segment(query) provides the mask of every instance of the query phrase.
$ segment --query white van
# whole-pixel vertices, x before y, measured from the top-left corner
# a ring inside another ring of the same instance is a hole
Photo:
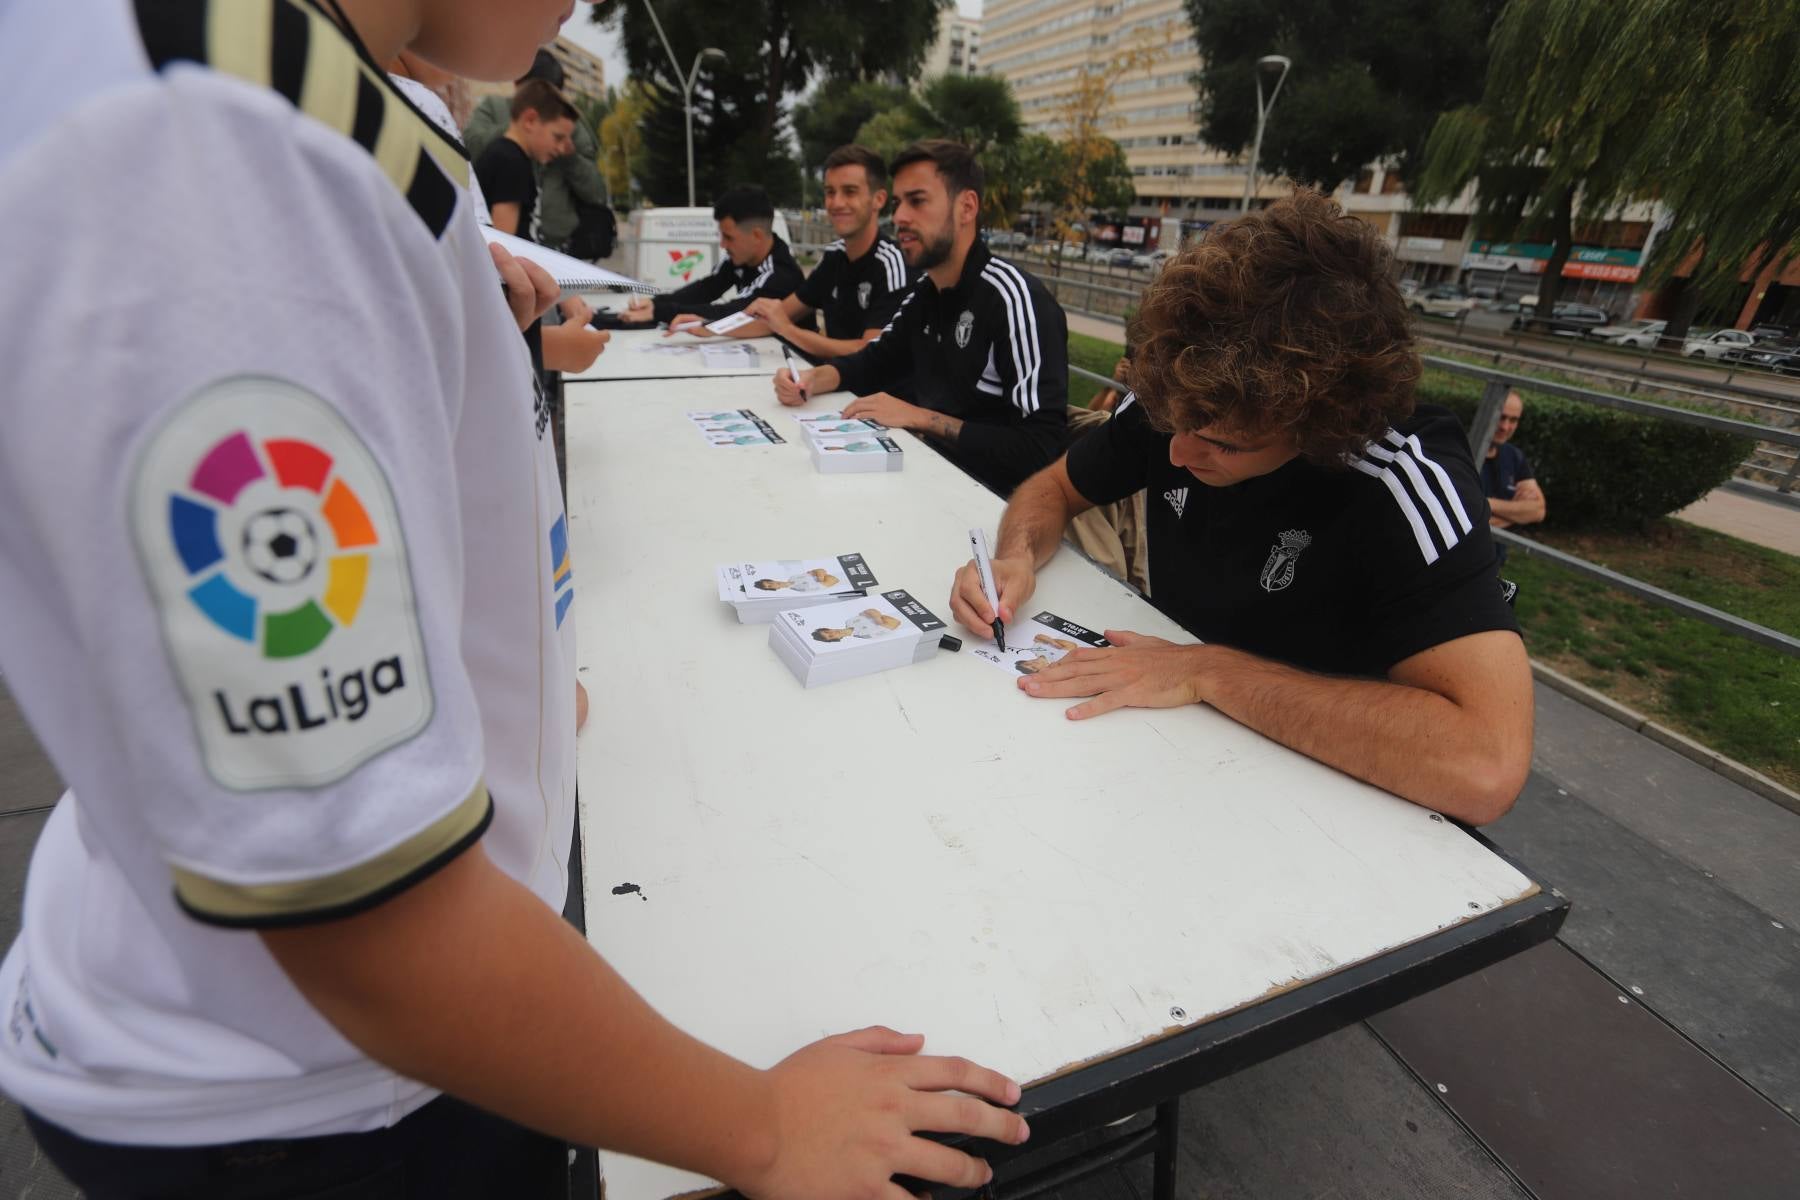
[[[637,240],[629,269],[630,275],[662,292],[672,291],[713,271],[719,259],[718,229],[710,207],[667,207],[639,209],[628,221],[626,237]],[[787,241],[788,225],[779,209],[774,216],[774,232]]]

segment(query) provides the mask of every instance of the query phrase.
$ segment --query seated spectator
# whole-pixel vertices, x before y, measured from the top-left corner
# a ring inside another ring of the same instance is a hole
[[[511,120],[503,136],[492,141],[475,162],[475,172],[489,205],[493,228],[538,242],[539,195],[535,167],[573,152],[572,132],[578,116],[573,108],[553,87],[541,80],[530,79],[516,89],[510,104]]]
[[[1132,350],[1129,342],[1113,368],[1112,377],[1122,388],[1107,387],[1102,389],[1087,406],[1090,411],[1110,413],[1114,411],[1130,389],[1130,380],[1129,375]]]
[[[1489,523],[1498,529],[1541,522],[1545,517],[1547,509],[1546,499],[1526,456],[1511,440],[1521,421],[1523,408],[1522,399],[1518,391],[1511,391],[1505,398],[1498,423],[1481,468],[1481,480],[1490,510]]]
[[[667,323],[673,329],[685,323],[677,319],[685,315],[698,322],[709,322],[740,311],[757,298],[785,299],[801,285],[803,273],[784,239],[774,232],[774,206],[761,187],[743,186],[726,191],[714,205],[713,216],[718,225],[722,255],[713,273],[666,294],[634,299],[622,318],[625,324]],[[737,295],[729,301],[720,299],[734,287]]]

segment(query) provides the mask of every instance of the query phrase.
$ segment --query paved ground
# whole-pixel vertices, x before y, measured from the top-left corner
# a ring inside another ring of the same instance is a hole
[[[1755,496],[1721,488],[1712,492],[1700,501],[1674,515],[1682,520],[1800,557],[1800,509]]]

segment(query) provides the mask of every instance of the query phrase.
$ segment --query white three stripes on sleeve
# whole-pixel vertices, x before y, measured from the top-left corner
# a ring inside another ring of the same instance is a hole
[[[1042,359],[1034,309],[1024,279],[1016,269],[999,260],[992,260],[982,269],[982,278],[990,282],[1003,299],[1008,319],[1008,334],[1018,375],[1013,391],[1013,402],[1022,414],[1028,416],[1039,408],[1038,378]]]
[[[906,290],[906,269],[903,256],[898,247],[888,242],[878,241],[875,246],[879,264],[884,268],[888,290],[896,293]]]
[[[1462,536],[1472,532],[1473,525],[1446,471],[1426,454],[1416,436],[1403,436],[1391,428],[1380,442],[1369,442],[1364,456],[1351,463],[1353,468],[1382,482],[1396,502],[1411,529],[1425,562],[1429,565],[1460,542]],[[1438,536],[1436,542],[1431,535],[1434,528]]]

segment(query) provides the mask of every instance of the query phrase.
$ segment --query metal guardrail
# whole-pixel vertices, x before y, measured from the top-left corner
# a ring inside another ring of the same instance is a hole
[[[1491,529],[1494,538],[1528,556],[1542,558],[1575,573],[1604,583],[1661,607],[1670,609],[1728,632],[1777,650],[1791,657],[1800,657],[1800,639],[1743,619],[1562,551],[1504,529]]]
[[[1766,391],[1747,391],[1742,383],[1731,385],[1729,376],[1719,386],[1732,386],[1735,390],[1722,392],[1690,379],[1641,370],[1630,372],[1568,358],[1561,358],[1519,346],[1514,336],[1512,349],[1500,348],[1482,337],[1465,333],[1458,338],[1429,332],[1415,332],[1415,340],[1468,353],[1492,356],[1496,365],[1503,359],[1511,358],[1527,364],[1568,374],[1587,376],[1623,385],[1629,394],[1647,385],[1657,391],[1684,395],[1708,402],[1732,404],[1782,414],[1800,416],[1800,395],[1788,399]],[[1604,353],[1605,347],[1571,340],[1576,347]]]

